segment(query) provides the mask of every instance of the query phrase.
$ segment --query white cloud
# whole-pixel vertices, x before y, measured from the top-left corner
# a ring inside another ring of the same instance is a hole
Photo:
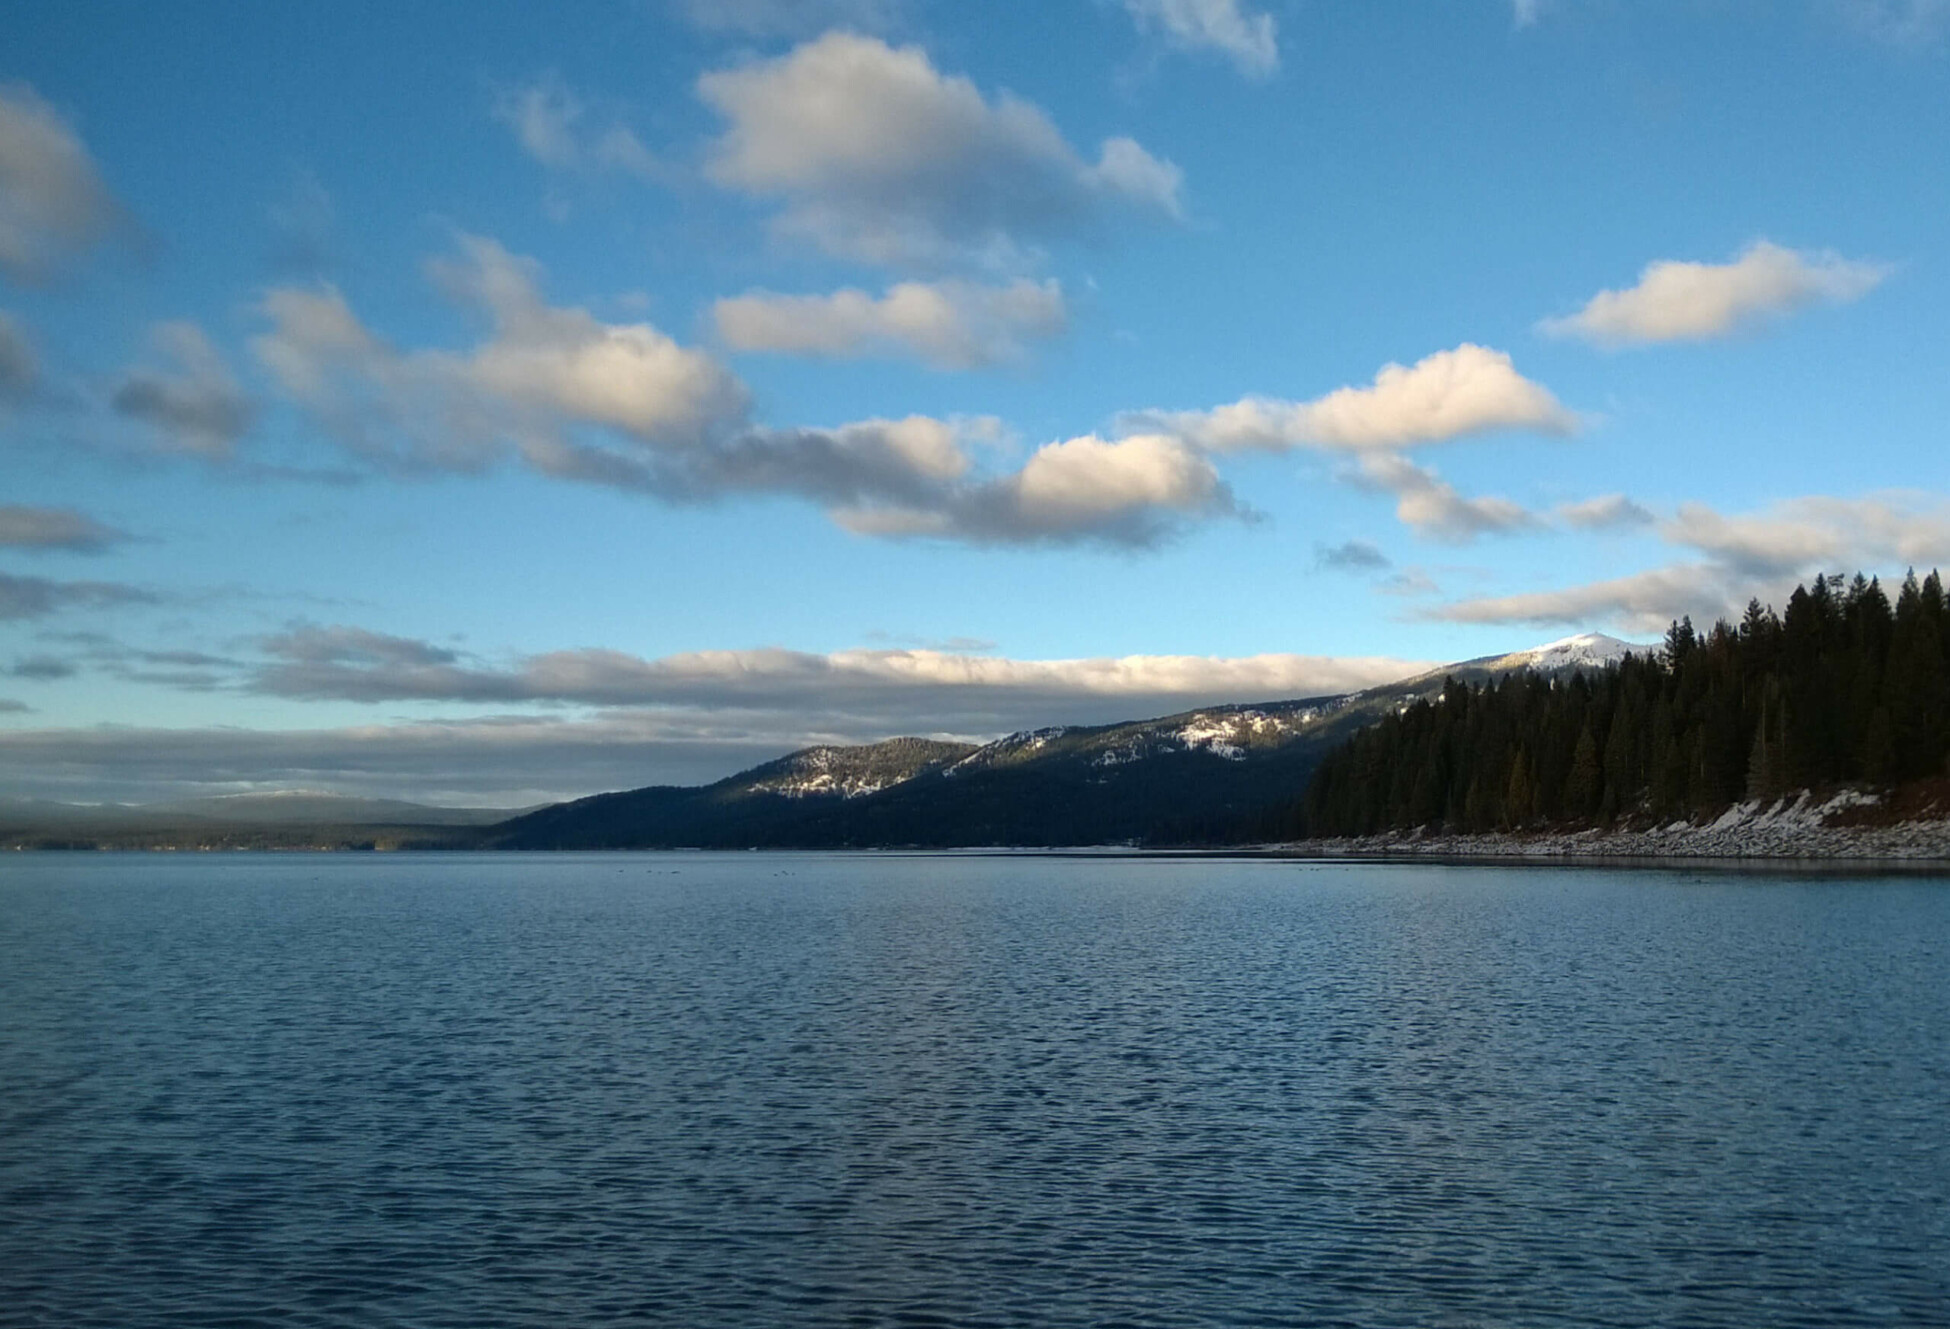
[[[876,38],[831,31],[778,58],[705,74],[698,81],[699,96],[728,122],[712,149],[707,173],[720,186],[785,202],[776,226],[839,256],[898,266],[958,263],[1016,264],[1045,240],[1091,229],[1117,210],[1177,217],[1181,173],[1127,138],[1107,139],[1094,165],[1079,156],[1039,107],[1005,92],[988,98],[967,77],[943,75],[920,47],[891,47]]]
[[[433,265],[434,278],[457,301],[488,318],[493,335],[467,352],[394,350],[368,330],[333,286],[273,288],[261,303],[271,328],[252,343],[258,358],[289,396],[323,416],[358,453],[398,469],[481,469],[512,449],[543,471],[599,473],[606,461],[626,468],[643,457],[599,455],[602,450],[571,436],[579,428],[594,428],[649,450],[682,448],[744,416],[745,389],[706,353],[682,347],[648,324],[604,324],[584,309],[547,306],[539,294],[537,266],[481,237],[460,237],[460,258]]]
[[[887,537],[936,537],[983,543],[1070,542],[1089,540],[1137,547],[1158,543],[1189,521],[1222,516],[1249,517],[1207,459],[1178,440],[1155,434],[1110,440],[1084,436],[1043,445],[1016,474],[955,486],[925,506],[888,502],[835,510],[836,521],[856,532]]]
[[[1780,316],[1817,303],[1844,303],[1860,298],[1882,282],[1891,270],[1884,265],[1844,259],[1832,252],[1794,251],[1763,240],[1751,245],[1729,263],[1715,264],[1669,260],[1653,261],[1643,269],[1638,284],[1628,289],[1600,291],[1577,314],[1543,321],[1539,328],[1554,336],[1573,336],[1604,346],[1720,338],[1760,319]]]
[[[1124,0],[1125,6],[1142,31],[1160,33],[1171,45],[1188,50],[1211,50],[1226,56],[1249,78],[1264,78],[1276,71],[1279,64],[1276,21],[1269,13],[1247,11],[1238,0]]]
[[[517,143],[530,158],[555,171],[615,170],[645,180],[655,180],[665,172],[662,165],[630,128],[616,121],[601,129],[587,127],[588,106],[556,75],[550,73],[524,85],[503,90],[496,99],[493,113],[514,132]]]
[[[24,329],[19,322],[4,311],[0,311],[0,403],[24,399],[32,392],[39,375],[38,357]]]
[[[0,504],[0,548],[94,552],[127,538],[123,533],[73,509]]]
[[[1541,16],[1546,0],[1511,0],[1513,20],[1518,28],[1533,26]]]
[[[1127,545],[1154,543],[1187,521],[1240,512],[1208,461],[1175,439],[1074,440],[1046,445],[1017,474],[976,474],[962,439],[987,427],[920,418],[860,421],[829,428],[769,428],[751,423],[745,387],[709,354],[680,346],[648,324],[607,325],[582,309],[547,306],[539,293],[537,268],[490,241],[463,236],[460,258],[434,266],[436,280],[463,305],[486,316],[492,335],[472,349],[402,351],[369,332],[339,293],[329,286],[273,289],[262,302],[271,329],[253,342],[258,358],[287,396],[319,417],[348,449],[376,466],[397,471],[476,471],[512,457],[543,474],[695,501],[742,493],[789,494],[819,503],[849,530],[888,536],[931,536],[982,543],[1095,541]]]
[[[79,255],[112,232],[121,212],[101,179],[92,158],[75,130],[29,86],[21,83],[0,84],[0,271],[20,281],[38,282],[56,275]]]
[[[1396,495],[1398,500],[1396,514],[1399,520],[1420,534],[1460,544],[1481,535],[1506,533],[1538,527],[1539,522],[1528,510],[1509,500],[1496,497],[1466,498],[1428,468],[1422,467],[1397,454],[1371,452],[1361,455],[1353,476],[1358,483]]]
[[[151,332],[152,345],[173,368],[136,370],[127,375],[112,397],[113,409],[156,429],[172,449],[216,459],[228,458],[251,425],[256,411],[214,346],[194,323],[180,321],[158,324]]]
[[[1345,386],[1311,401],[1298,402],[1254,396],[1204,412],[1145,412],[1129,417],[1134,426],[1166,429],[1205,449],[1222,452],[1256,449],[1282,451],[1299,447],[1362,452],[1427,444],[1498,429],[1524,429],[1559,435],[1576,432],[1580,422],[1547,389],[1517,373],[1509,354],[1466,342],[1456,348],[1433,353],[1412,366],[1386,364],[1368,387]]]
[[[1599,530],[1651,525],[1656,519],[1650,511],[1623,494],[1611,494],[1561,505],[1557,510],[1558,517],[1568,526],[1582,530]]]
[[[879,297],[852,287],[826,295],[796,296],[757,292],[717,301],[712,311],[719,338],[732,349],[837,358],[871,355],[907,355],[942,369],[968,369],[1021,359],[1024,339],[1049,337],[1061,332],[1067,319],[1064,298],[1058,282],[1021,279],[998,287],[958,281],[897,283]]]

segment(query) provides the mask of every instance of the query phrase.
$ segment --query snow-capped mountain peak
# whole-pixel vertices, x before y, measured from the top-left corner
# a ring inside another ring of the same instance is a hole
[[[1585,633],[1564,638],[1512,654],[1505,659],[1512,665],[1521,665],[1544,672],[1577,668],[1602,668],[1618,661],[1628,654],[1646,655],[1657,648],[1643,644],[1629,642],[1600,633]]]

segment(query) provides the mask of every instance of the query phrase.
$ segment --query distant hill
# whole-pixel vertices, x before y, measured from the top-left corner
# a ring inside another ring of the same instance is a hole
[[[47,800],[0,797],[0,847],[85,848],[231,848],[457,847],[474,842],[477,829],[504,821],[519,809],[441,807],[397,800],[372,799],[311,791],[288,791],[230,795],[148,804],[76,804]]]
[[[192,818],[233,825],[423,825],[456,826],[488,825],[502,821],[520,810],[503,808],[443,807],[405,801],[356,797],[313,791],[278,791],[219,796],[145,805],[135,810],[147,816],[167,818]]]
[[[1020,732],[979,747],[906,738],[871,745],[810,748],[703,787],[660,786],[587,798],[522,815],[486,832],[486,843],[508,848],[1067,846],[1124,842],[1191,843],[1236,839],[1296,799],[1324,754],[1361,728],[1441,690],[1446,678],[1481,681],[1519,670],[1555,674],[1599,667],[1643,646],[1588,634],[1524,651],[1458,663],[1408,680],[1353,694],[1203,708],[1157,719]]]

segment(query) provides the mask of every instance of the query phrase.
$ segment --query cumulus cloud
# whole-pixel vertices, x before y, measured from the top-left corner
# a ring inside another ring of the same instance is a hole
[[[1430,469],[1418,465],[1397,454],[1374,452],[1362,454],[1352,477],[1359,484],[1397,496],[1397,519],[1423,535],[1461,544],[1483,534],[1499,534],[1538,527],[1538,519],[1520,504],[1498,497],[1466,498]]]
[[[878,355],[906,355],[941,369],[970,369],[1021,359],[1025,338],[1047,338],[1064,330],[1067,312],[1061,287],[1054,279],[1041,282],[1020,279],[1003,286],[981,285],[959,280],[897,283],[879,297],[852,287],[826,295],[798,296],[756,292],[717,301],[712,311],[719,338],[732,349],[832,358]]]
[[[1108,440],[1088,435],[1043,445],[1015,474],[953,488],[925,507],[889,503],[840,509],[833,514],[841,524],[856,532],[887,537],[943,537],[982,543],[1072,542],[1085,539],[1137,547],[1160,542],[1188,519],[1221,516],[1250,517],[1207,459],[1178,440],[1155,434]]]
[[[0,84],[0,271],[19,281],[40,282],[55,276],[116,228],[121,214],[80,137],[58,112],[25,83]]]
[[[1277,27],[1272,15],[1243,8],[1239,0],[1124,0],[1125,6],[1142,31],[1160,33],[1169,44],[1184,50],[1209,50],[1227,57],[1249,78],[1265,78],[1278,69]]]
[[[1129,418],[1135,426],[1166,429],[1209,451],[1227,452],[1252,449],[1282,451],[1300,447],[1357,452],[1428,444],[1498,429],[1526,429],[1560,436],[1576,432],[1580,422],[1547,389],[1518,373],[1508,353],[1468,343],[1431,354],[1411,367],[1393,363],[1383,366],[1370,386],[1344,386],[1316,399],[1297,402],[1255,395],[1208,411],[1140,413]]]
[[[569,434],[578,427],[598,429],[649,447],[681,448],[744,413],[747,398],[741,384],[704,352],[684,348],[648,324],[606,325],[581,308],[549,307],[539,295],[537,266],[480,237],[461,237],[459,258],[434,265],[434,277],[462,306],[487,319],[492,335],[469,351],[399,351],[368,330],[335,287],[275,287],[260,304],[271,328],[252,343],[258,359],[290,398],[319,414],[351,447],[369,460],[401,470],[481,469],[512,449],[543,471],[600,473],[603,460]]]
[[[15,549],[96,552],[127,538],[125,534],[74,509],[0,504],[0,546]]]
[[[493,114],[511,130],[524,153],[543,166],[558,171],[615,171],[652,181],[664,173],[662,164],[627,126],[615,121],[599,129],[588,125],[589,107],[552,72],[524,85],[505,89],[496,97]]]
[[[1650,511],[1623,494],[1612,494],[1560,505],[1556,515],[1567,525],[1578,530],[1601,530],[1648,526],[1657,520]]]
[[[1725,264],[1662,260],[1647,264],[1633,288],[1600,291],[1575,315],[1545,320],[1538,326],[1549,335],[1577,337],[1605,347],[1722,337],[1762,319],[1781,316],[1818,303],[1848,303],[1868,293],[1886,278],[1891,270],[1885,265],[1845,259],[1827,251],[1794,251],[1762,239]]]
[[[0,310],[0,404],[24,399],[32,393],[39,375],[38,360],[31,342],[19,322]]]
[[[720,186],[784,203],[776,227],[842,257],[898,266],[975,262],[1014,266],[1043,241],[1092,229],[1117,212],[1178,217],[1181,173],[1128,138],[1107,139],[1093,164],[1079,155],[1040,108],[1007,92],[987,97],[967,77],[942,74],[919,46],[892,47],[877,38],[832,31],[778,58],[707,73],[698,82],[699,95],[728,125],[712,146],[707,173]]]
[[[151,333],[152,344],[169,369],[139,369],[127,375],[112,397],[114,410],[156,429],[169,448],[217,460],[228,459],[253,422],[256,410],[218,352],[198,326],[188,321],[160,323]]]
[[[0,620],[16,620],[41,617],[72,608],[102,608],[135,603],[155,603],[158,599],[153,593],[118,583],[91,581],[65,581],[0,573]]]
[[[1392,560],[1375,544],[1361,540],[1350,540],[1335,546],[1316,545],[1316,564],[1322,568],[1349,571],[1375,571],[1384,570],[1392,566]]]
[[[1472,623],[1613,624],[1635,632],[1659,631],[1676,618],[1689,615],[1697,621],[1737,617],[1750,598],[1778,604],[1793,587],[1817,574],[1862,571],[1898,576],[1908,568],[1950,565],[1950,505],[1932,494],[1892,493],[1853,498],[1811,497],[1783,501],[1760,512],[1728,516],[1702,504],[1685,504],[1657,529],[1664,542],[1695,554],[1694,560],[1594,583],[1522,594],[1466,600],[1430,610],[1427,617]]]
[[[1015,474],[978,474],[961,439],[968,426],[921,417],[859,421],[828,428],[758,426],[750,421],[744,386],[707,353],[683,347],[647,324],[607,325],[582,309],[550,307],[540,296],[536,266],[481,238],[464,237],[461,256],[435,269],[442,286],[489,322],[490,337],[470,350],[401,351],[376,337],[331,286],[273,289],[262,304],[272,328],[253,343],[258,358],[287,395],[322,419],[348,448],[375,465],[402,472],[481,470],[511,456],[543,474],[696,502],[743,493],[789,494],[825,505],[850,530],[888,536],[932,536],[983,543],[1096,541],[1132,545],[1154,542],[1187,520],[1241,511],[1209,462],[1179,441],[1164,438],[1074,439],[1045,445]]]

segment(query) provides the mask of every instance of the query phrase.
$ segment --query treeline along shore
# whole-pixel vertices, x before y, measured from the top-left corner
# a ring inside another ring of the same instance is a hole
[[[1906,577],[1893,601],[1874,578],[1819,577],[1795,590],[1782,613],[1753,601],[1737,625],[1722,620],[1701,634],[1687,618],[1673,624],[1661,649],[1562,679],[1519,673],[1473,685],[1450,679],[1437,696],[1412,703],[1358,733],[1324,757],[1304,794],[1272,829],[1280,839],[1397,842],[1407,833],[1464,850],[1472,843],[1512,849],[1521,837],[1551,836],[1574,850],[1569,834],[1610,834],[1616,852],[1695,852],[1709,831],[1722,833],[1716,852],[1739,853],[1743,826],[1758,853],[1845,852],[1851,842],[1868,852],[1950,852],[1950,837],[1891,827],[1943,821],[1950,813],[1950,612],[1939,573]]]

